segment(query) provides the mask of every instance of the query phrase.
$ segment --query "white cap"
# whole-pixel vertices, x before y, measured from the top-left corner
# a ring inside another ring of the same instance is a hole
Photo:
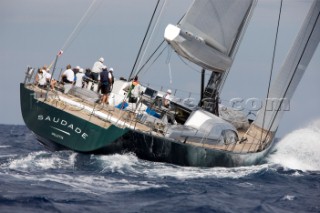
[[[83,73],[84,71],[83,67],[82,69],[81,67],[79,70],[80,73]]]
[[[80,66],[76,66],[75,69],[80,70]]]
[[[167,93],[171,94],[173,92],[169,89],[168,88]]]
[[[104,62],[104,58],[102,57],[98,60],[102,63]]]
[[[113,71],[113,70],[112,66],[109,70],[109,71]]]

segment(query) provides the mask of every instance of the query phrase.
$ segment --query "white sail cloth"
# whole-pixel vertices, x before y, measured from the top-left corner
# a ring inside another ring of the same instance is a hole
[[[165,38],[180,55],[197,64],[206,69],[217,71],[224,71],[230,67],[232,63],[231,53],[235,46],[241,34],[243,28],[248,20],[249,15],[254,5],[254,0],[223,0],[203,0],[199,1],[195,1],[178,26],[168,25],[165,31]]]
[[[269,97],[268,97],[265,108],[260,110],[254,123],[261,128],[275,132],[277,129],[284,112],[285,111],[290,109],[288,105],[292,96],[300,81],[316,49],[320,41],[320,0],[315,0],[310,8],[309,12],[291,49],[276,79],[271,85]]]

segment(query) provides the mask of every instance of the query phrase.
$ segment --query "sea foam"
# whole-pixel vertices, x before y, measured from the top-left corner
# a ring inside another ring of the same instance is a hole
[[[320,119],[313,122],[306,127],[294,131],[285,136],[281,141],[279,141],[275,147],[276,152],[275,152],[269,156],[268,161],[271,163],[279,164],[285,168],[294,169],[305,171],[320,171]]]
[[[94,156],[99,163],[102,168],[102,173],[114,172],[122,174],[128,174],[128,173],[132,176],[144,176],[152,179],[155,178],[165,178],[169,177],[181,180],[185,180],[199,178],[232,178],[236,179],[257,173],[261,172],[260,171],[268,169],[270,165],[267,164],[251,166],[230,168],[218,167],[211,168],[193,167],[176,166],[171,164],[156,162],[145,161],[137,158],[134,154],[126,154],[122,155],[116,154],[115,155],[105,156]]]
[[[36,152],[32,152],[25,156],[18,157],[13,159],[8,163],[8,167],[11,169],[24,171],[37,170],[59,169],[60,168],[73,168],[75,159],[76,154],[78,153],[73,153],[69,155],[64,159],[62,158],[61,154],[57,153],[52,153],[54,154],[44,151],[38,151]]]

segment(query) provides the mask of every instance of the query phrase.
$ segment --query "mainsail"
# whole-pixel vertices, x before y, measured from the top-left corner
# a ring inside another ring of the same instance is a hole
[[[165,38],[171,45],[177,53],[205,69],[217,72],[223,72],[231,67],[236,46],[243,32],[243,29],[249,18],[252,10],[255,4],[255,0],[223,0],[203,0],[199,1],[195,1],[181,21],[177,26],[172,25],[168,25],[165,31]]]

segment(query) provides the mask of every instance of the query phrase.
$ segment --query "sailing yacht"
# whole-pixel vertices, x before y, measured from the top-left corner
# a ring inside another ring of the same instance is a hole
[[[163,92],[155,89],[151,86],[141,85],[137,98],[133,101],[129,101],[131,95],[136,88],[132,86],[130,81],[116,80],[109,98],[109,105],[105,106],[96,103],[99,98],[99,93],[89,88],[73,88],[68,95],[62,92],[59,86],[54,91],[35,86],[33,82],[35,68],[28,67],[25,80],[20,86],[21,111],[26,125],[35,135],[37,139],[49,149],[54,151],[63,150],[71,150],[82,153],[95,154],[133,153],[139,158],[151,161],[163,162],[185,166],[212,167],[217,166],[230,167],[251,165],[261,163],[272,147],[279,124],[287,100],[291,98],[316,49],[320,39],[320,0],[315,0],[308,13],[297,37],[277,77],[271,83],[265,105],[259,112],[255,120],[249,120],[243,112],[219,105],[220,95],[240,44],[255,8],[256,0],[230,0],[226,1],[214,0],[194,1],[186,13],[178,24],[168,24],[164,33],[164,39],[176,53],[201,68],[203,76],[205,72],[210,73],[210,78],[205,86],[204,77],[201,81],[201,95],[199,104],[192,104],[182,97],[172,97],[169,109],[162,105]]]

